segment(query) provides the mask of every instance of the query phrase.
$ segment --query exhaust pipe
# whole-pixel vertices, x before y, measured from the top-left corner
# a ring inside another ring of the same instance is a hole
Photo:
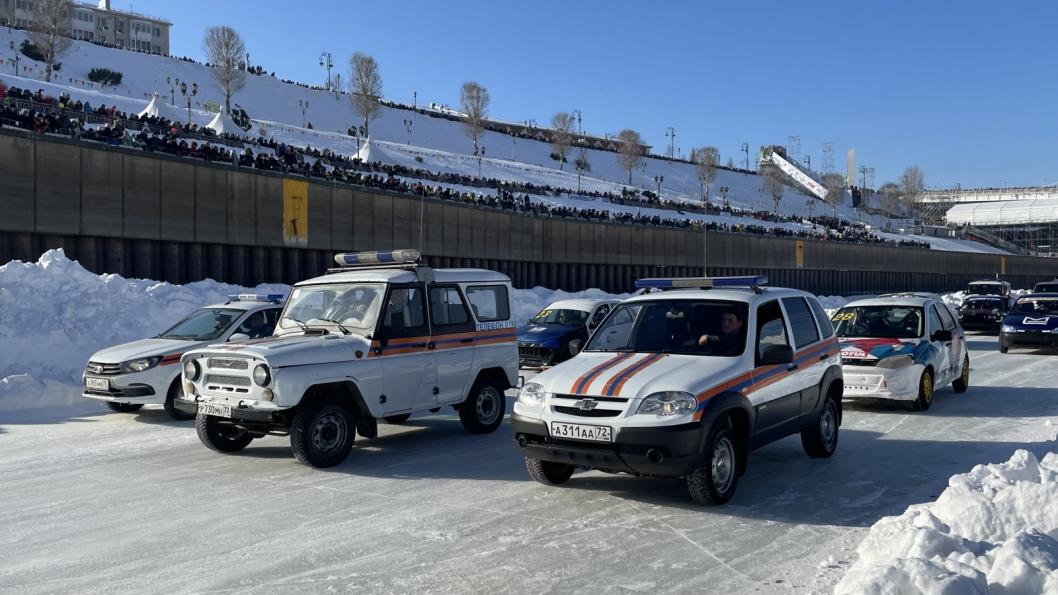
[[[651,448],[647,451],[646,456],[650,462],[656,464],[660,464],[665,459],[664,454],[660,450]]]

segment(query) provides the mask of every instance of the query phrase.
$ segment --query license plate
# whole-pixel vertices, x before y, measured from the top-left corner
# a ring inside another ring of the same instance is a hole
[[[198,408],[198,413],[213,416],[228,418],[232,418],[232,409],[230,405],[222,405],[206,403],[199,403]]]
[[[551,434],[553,438],[580,440],[602,442],[612,442],[612,437],[611,428],[607,426],[602,426],[578,424],[573,424],[557,422],[551,422]]]
[[[109,379],[103,378],[98,378],[86,377],[86,387],[90,390],[103,391],[105,392],[110,390]]]

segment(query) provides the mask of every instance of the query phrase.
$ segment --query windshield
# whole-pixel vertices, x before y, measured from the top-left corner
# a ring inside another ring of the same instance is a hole
[[[923,311],[921,307],[912,306],[874,305],[841,308],[832,319],[836,335],[840,337],[879,338],[920,338],[923,333]]]
[[[244,314],[245,310],[233,309],[209,308],[196,311],[179,322],[169,329],[157,336],[160,338],[199,341],[208,341],[218,339],[237,320]]]
[[[1035,286],[1034,292],[1038,293],[1051,292],[1058,292],[1058,283],[1040,283]]]
[[[585,311],[569,309],[544,309],[531,319],[530,322],[540,324],[586,324],[589,313]]]
[[[1003,285],[998,283],[975,283],[969,285],[966,293],[969,295],[1003,295]]]
[[[1020,299],[1010,313],[1016,315],[1041,316],[1058,316],[1058,298],[1039,298],[1035,299],[1027,298]]]
[[[337,330],[343,328],[352,333],[367,335],[374,329],[378,316],[385,287],[380,283],[335,283],[298,287],[293,289],[286,305],[276,333],[281,334],[300,331],[304,327]]]
[[[962,305],[963,308],[982,309],[998,309],[1002,308],[1003,302],[1001,298],[990,298],[969,298],[964,301]]]
[[[733,357],[741,354],[745,349],[747,304],[741,302],[694,300],[666,300],[642,301],[618,305],[592,336],[585,349],[590,352],[659,352],[692,355]]]

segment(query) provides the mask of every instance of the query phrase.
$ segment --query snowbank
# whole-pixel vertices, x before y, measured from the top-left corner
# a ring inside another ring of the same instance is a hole
[[[934,503],[910,506],[901,516],[883,518],[875,524],[857,550],[859,558],[835,589],[835,595],[919,593],[930,594],[997,593],[1007,594],[1058,593],[1058,453],[1047,454],[1041,461],[1028,451],[1018,450],[1006,463],[975,466],[969,473],[951,476],[948,487]]]

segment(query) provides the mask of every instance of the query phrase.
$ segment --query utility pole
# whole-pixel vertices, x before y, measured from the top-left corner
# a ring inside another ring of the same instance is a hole
[[[404,119],[403,122],[406,130],[407,136],[407,145],[410,145],[413,125],[413,120],[409,119]]]
[[[743,142],[741,146],[741,150],[745,153],[744,169],[749,171],[749,146],[747,142]]]
[[[328,91],[332,90],[332,82],[331,73],[333,65],[332,58],[332,54],[329,52],[323,52],[319,58],[319,62],[320,66],[326,68],[327,76],[326,88]]]
[[[666,128],[666,136],[669,140],[669,145],[668,156],[671,160],[674,156],[674,140],[676,136],[676,132],[674,128],[670,126]]]

